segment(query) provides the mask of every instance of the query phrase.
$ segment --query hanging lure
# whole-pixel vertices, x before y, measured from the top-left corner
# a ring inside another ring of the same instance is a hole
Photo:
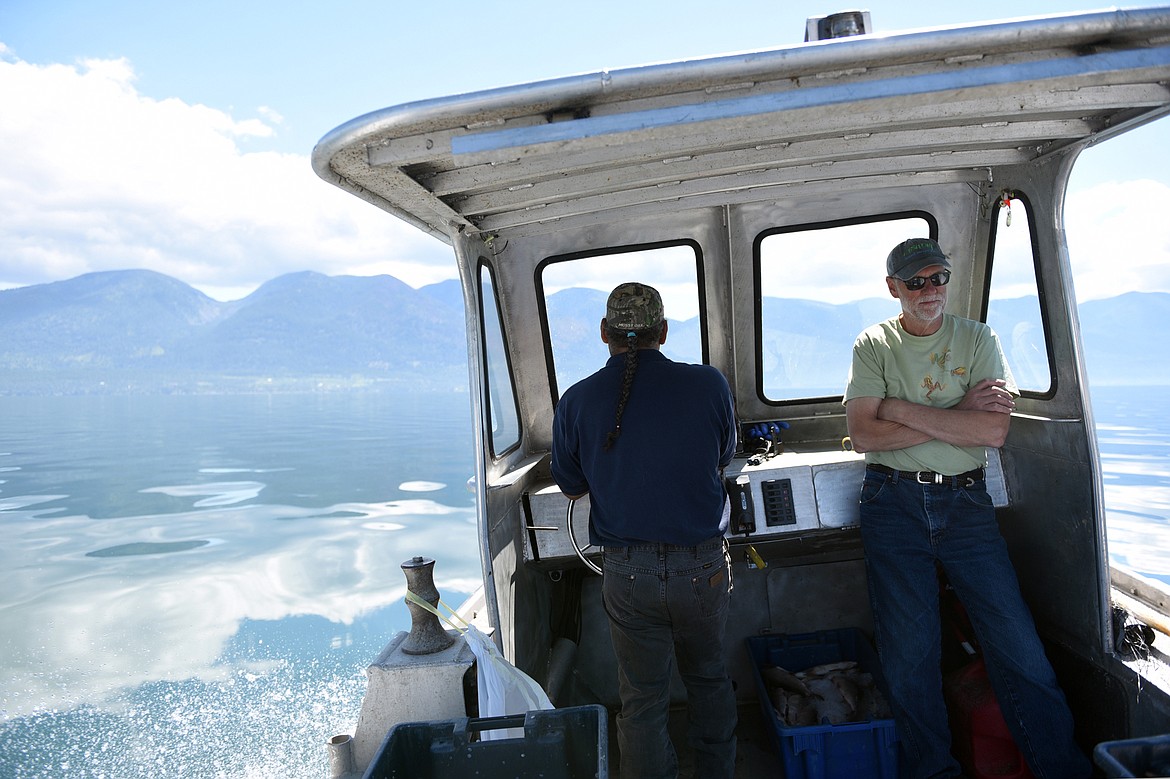
[[[1006,209],[1006,213],[1005,226],[1010,227],[1012,219],[1011,204],[1013,194],[1006,190],[1001,193],[1001,207]]]

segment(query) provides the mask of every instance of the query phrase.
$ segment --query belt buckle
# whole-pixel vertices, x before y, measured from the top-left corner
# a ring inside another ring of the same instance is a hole
[[[919,471],[916,475],[916,481],[921,484],[929,484],[942,485],[944,477],[940,473],[927,471]]]

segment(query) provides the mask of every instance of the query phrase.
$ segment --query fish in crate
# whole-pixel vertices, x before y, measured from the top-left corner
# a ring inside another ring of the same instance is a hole
[[[856,661],[841,661],[818,665],[798,672],[791,672],[779,666],[761,668],[761,675],[767,687],[771,702],[782,722],[791,727],[801,727],[822,724],[838,724],[862,722],[892,717],[890,709],[870,673],[862,671]]]

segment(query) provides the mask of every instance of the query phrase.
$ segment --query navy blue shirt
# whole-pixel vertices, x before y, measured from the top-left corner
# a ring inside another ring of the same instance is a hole
[[[714,367],[673,362],[654,349],[639,349],[637,369],[622,420],[621,434],[607,452],[603,447],[608,433],[614,429],[617,401],[627,358],[624,352],[611,357],[604,368],[567,389],[554,410],[551,474],[563,492],[572,495],[590,493],[590,542],[596,546],[618,547],[653,541],[689,547],[724,534],[727,523],[721,470],[731,462],[736,446],[736,428],[732,397],[725,377]]]

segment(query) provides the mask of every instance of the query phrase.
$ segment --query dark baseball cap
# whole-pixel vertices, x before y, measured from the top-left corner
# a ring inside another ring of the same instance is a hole
[[[928,238],[912,238],[899,243],[887,256],[887,275],[903,280],[911,278],[924,268],[939,265],[949,269],[951,265],[936,241]]]
[[[640,331],[654,328],[661,324],[664,318],[664,311],[661,297],[657,290],[648,285],[635,282],[629,282],[618,285],[611,293],[607,302],[607,326],[616,329]]]

